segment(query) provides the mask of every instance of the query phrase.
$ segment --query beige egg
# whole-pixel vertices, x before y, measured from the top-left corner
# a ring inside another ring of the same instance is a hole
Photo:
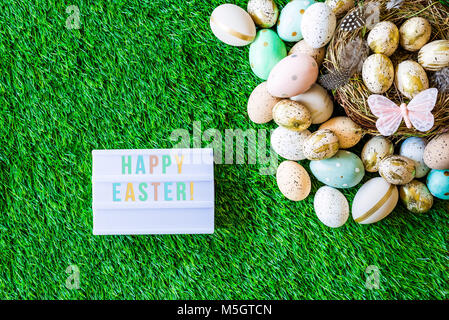
[[[304,155],[307,159],[312,160],[321,160],[330,158],[338,152],[339,148],[339,141],[337,135],[328,129],[322,129],[324,130],[319,130],[313,133],[304,141],[303,150]]]
[[[425,148],[424,152],[423,159],[425,163],[429,168],[439,170],[449,170],[449,133],[444,133],[434,138],[429,142]]]
[[[271,135],[271,146],[276,153],[282,157],[289,160],[293,160],[297,161],[306,159],[303,153],[303,144],[306,138],[312,134],[309,130],[305,130],[300,132],[287,129],[281,126],[280,126],[274,130]]]
[[[266,86],[266,82],[263,82],[256,87],[251,94],[248,100],[247,109],[248,115],[251,121],[255,123],[260,124],[267,123],[273,119],[272,114],[272,108],[282,99],[275,97],[271,96],[268,92]]]
[[[418,56],[418,61],[424,69],[431,71],[438,71],[444,68],[449,66],[449,40],[438,40],[427,44],[420,49]]]
[[[424,69],[416,62],[411,60],[407,60],[400,63],[396,68],[395,83],[398,90],[406,97],[410,99],[414,97],[420,92],[429,88],[429,81],[426,73]]]
[[[287,99],[285,99],[278,102],[274,107],[272,112],[273,114],[273,119],[278,125],[294,131],[302,131],[308,128],[312,123],[311,114],[307,108],[303,105],[297,102]]]
[[[371,172],[377,172],[378,170],[380,161],[394,153],[394,146],[392,142],[386,138],[382,136],[375,136],[368,141],[364,146],[361,153],[361,158],[364,165],[366,171]]]
[[[295,201],[300,201],[304,199],[309,195],[311,188],[311,182],[310,177],[306,170],[302,166],[296,162],[292,161],[284,161],[278,166],[276,177],[278,186],[282,194],[290,200]]]
[[[425,19],[421,17],[414,17],[405,21],[402,25],[399,30],[400,38],[400,43],[403,48],[407,50],[412,52],[417,51],[423,47],[429,40],[431,36],[431,26],[429,22]]]
[[[362,73],[362,77],[365,84],[368,89],[373,93],[380,94],[386,92],[390,88],[393,83],[394,79],[394,69],[393,65],[391,61],[386,55],[380,54],[373,54],[367,58],[363,64]]]
[[[341,149],[345,149],[350,148],[356,145],[361,139],[363,135],[363,132],[360,126],[358,125],[349,118],[347,117],[342,116],[333,118],[322,124],[319,128],[320,130],[324,129],[328,129],[337,135],[339,141],[339,145]]]
[[[396,25],[389,21],[383,21],[376,24],[369,34],[367,40],[369,46],[373,52],[379,54],[383,54],[387,56],[391,56],[395,52],[398,47],[399,43],[399,31]]]
[[[389,183],[396,185],[403,185],[408,183],[414,179],[415,177],[416,170],[414,161],[408,158],[398,155],[392,155],[385,158],[380,162],[379,167],[379,174]]]
[[[273,0],[249,0],[247,6],[247,11],[257,26],[264,28],[270,28],[275,25],[279,15],[279,11],[276,4]]]
[[[355,4],[355,0],[326,0],[325,3],[326,4],[330,7],[336,16],[338,18],[339,18],[346,14],[350,9],[354,8]]]
[[[413,180],[405,185],[399,187],[399,195],[401,200],[408,210],[414,213],[424,213],[428,211],[432,208],[433,202],[433,197],[425,184],[417,180]]]
[[[308,91],[304,93],[290,98],[291,100],[296,101],[307,107],[311,114],[312,118],[312,124],[319,124],[324,122],[328,120],[331,116],[334,108],[332,99],[328,93],[324,88],[319,85],[315,83]]]
[[[290,55],[299,53],[308,55],[314,59],[318,65],[319,66],[321,66],[325,56],[325,48],[319,48],[317,49],[310,46],[303,40],[297,42],[290,50],[288,54],[289,55]]]
[[[334,188],[327,186],[322,186],[316,193],[314,199],[314,209],[317,216],[321,222],[327,226],[332,228],[336,228],[340,227],[345,224],[349,216],[349,205],[347,200],[343,194],[338,190]]]

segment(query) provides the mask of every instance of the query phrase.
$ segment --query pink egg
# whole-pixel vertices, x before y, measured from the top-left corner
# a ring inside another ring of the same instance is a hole
[[[276,64],[270,73],[267,82],[267,91],[273,96],[285,98],[295,96],[305,92],[316,82],[318,75],[318,67],[316,61],[308,55],[297,53],[286,57]]]

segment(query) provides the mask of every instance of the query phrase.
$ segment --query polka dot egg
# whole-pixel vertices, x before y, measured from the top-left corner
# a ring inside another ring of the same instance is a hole
[[[277,31],[281,39],[282,39],[288,42],[297,42],[303,38],[301,30],[301,24],[305,10],[315,1],[311,0],[296,0],[288,3],[282,10],[278,20]]]
[[[318,218],[321,222],[327,226],[332,228],[336,228],[340,227],[345,224],[349,216],[349,205],[347,200],[343,194],[339,190],[326,186],[322,186],[316,193],[314,199],[314,208]]]

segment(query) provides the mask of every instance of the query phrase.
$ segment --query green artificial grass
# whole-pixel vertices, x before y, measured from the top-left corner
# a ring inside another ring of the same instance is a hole
[[[253,88],[261,82],[251,71],[248,61],[248,47],[239,48],[227,46],[216,39],[209,29],[209,15],[222,1],[177,0],[171,1],[146,0],[134,1],[75,1],[81,12],[81,30],[65,29],[67,2],[54,0],[2,2],[0,15],[0,299],[445,299],[449,298],[448,259],[448,204],[438,199],[430,213],[418,215],[407,212],[400,204],[388,218],[374,225],[359,225],[351,219],[340,229],[330,229],[319,222],[313,210],[313,194],[322,184],[313,178],[312,195],[302,202],[293,203],[284,198],[278,190],[274,176],[260,176],[258,164],[216,165],[216,229],[214,235],[92,236],[91,183],[91,150],[96,149],[139,148],[169,148],[175,146],[169,135],[176,127],[192,131],[193,121],[201,121],[202,129],[217,128],[223,135],[226,129],[274,129],[276,124],[256,125],[249,121],[246,112],[247,99]],[[66,289],[66,267],[76,264],[80,271],[80,289]],[[368,290],[365,285],[368,275],[365,271],[372,264],[380,269],[379,289]],[[350,203],[358,188],[344,191]],[[246,0],[232,2],[246,8]],[[307,160],[301,163],[308,169]],[[336,107],[336,115],[343,112]],[[282,6],[288,1],[277,1]]]

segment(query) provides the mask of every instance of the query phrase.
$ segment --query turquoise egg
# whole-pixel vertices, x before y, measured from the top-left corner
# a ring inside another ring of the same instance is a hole
[[[258,31],[255,39],[250,46],[249,53],[249,58],[251,69],[257,76],[264,80],[268,79],[269,74],[272,68],[282,59],[287,56],[287,52],[285,44],[273,30],[269,29],[263,29]]]
[[[432,169],[428,175],[427,180],[427,186],[432,195],[440,199],[449,200],[449,170],[438,170]]]
[[[280,38],[286,41],[291,42],[297,42],[304,38],[302,37],[301,26],[302,18],[306,9],[311,5],[315,3],[315,1],[309,0],[295,0],[290,2],[283,8],[281,12],[278,20],[277,31]]]
[[[351,188],[358,184],[362,179],[365,173],[364,166],[361,160],[358,156],[351,152],[343,150],[339,150],[334,157],[327,159],[310,162],[310,168],[314,176],[321,182],[329,186],[336,188]]]

